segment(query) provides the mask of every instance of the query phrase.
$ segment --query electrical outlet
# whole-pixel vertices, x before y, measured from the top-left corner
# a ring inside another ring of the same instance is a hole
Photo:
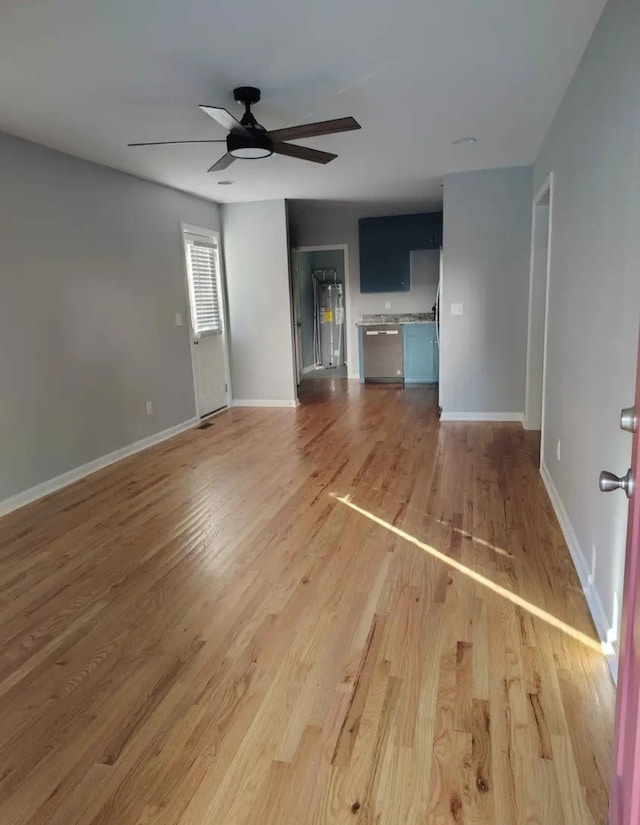
[[[181,313],[176,313],[175,316],[175,324],[178,328],[179,327],[183,326],[183,314]]]
[[[459,316],[463,315],[463,304],[461,303],[452,303],[451,306],[451,315],[455,315]]]
[[[385,309],[389,310],[390,308],[391,310],[391,303],[390,301],[386,301],[385,304]]]
[[[146,411],[148,416],[152,415],[153,411],[153,405],[151,401],[147,401],[146,404]]]
[[[561,442],[559,438],[557,441],[557,450],[556,448],[557,456],[558,463],[561,459]]]

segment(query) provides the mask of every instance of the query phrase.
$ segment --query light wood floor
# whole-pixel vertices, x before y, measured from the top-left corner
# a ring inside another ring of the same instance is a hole
[[[614,692],[574,569],[536,470],[537,441],[517,425],[437,424],[432,390],[313,381],[299,410],[232,410],[213,419],[211,428],[191,431],[0,520],[1,573],[0,748],[0,824],[5,825],[289,825],[344,823],[458,825],[589,825],[606,821]]]

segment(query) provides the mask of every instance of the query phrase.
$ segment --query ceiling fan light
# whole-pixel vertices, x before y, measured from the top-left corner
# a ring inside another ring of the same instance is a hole
[[[255,159],[264,158],[272,155],[272,151],[266,147],[254,146],[245,146],[243,147],[237,147],[231,150],[230,149],[230,154],[237,158],[246,159]]]
[[[232,131],[227,138],[227,145],[228,153],[235,158],[244,159],[258,159],[268,157],[273,154],[273,148],[272,143],[265,133],[258,130],[252,130],[250,134],[243,134]]]

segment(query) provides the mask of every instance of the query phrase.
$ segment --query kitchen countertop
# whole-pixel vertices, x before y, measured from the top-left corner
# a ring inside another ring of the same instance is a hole
[[[435,323],[435,317],[433,313],[404,313],[400,314],[364,314],[361,321],[355,323],[358,326],[374,325],[385,324],[402,324],[425,323]]]

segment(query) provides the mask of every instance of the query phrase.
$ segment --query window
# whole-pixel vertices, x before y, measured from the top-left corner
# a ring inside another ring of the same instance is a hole
[[[218,246],[213,238],[201,237],[185,233],[185,241],[187,260],[192,325],[195,336],[200,337],[207,334],[222,332],[222,323],[218,285]]]

